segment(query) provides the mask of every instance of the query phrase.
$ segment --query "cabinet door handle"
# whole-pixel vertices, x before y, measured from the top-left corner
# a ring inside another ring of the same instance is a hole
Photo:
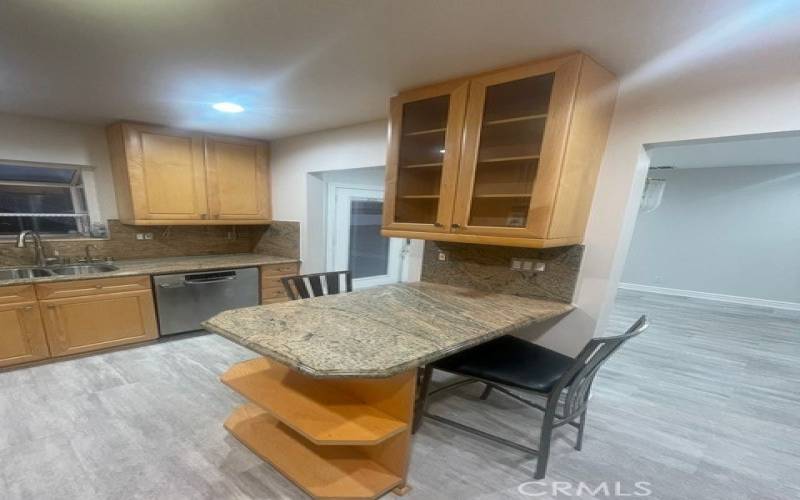
[[[26,306],[22,309],[25,311],[29,311],[33,310],[33,307],[31,306]]]
[[[451,228],[455,229],[459,229],[461,227],[460,224],[454,223],[452,225],[451,223]]]

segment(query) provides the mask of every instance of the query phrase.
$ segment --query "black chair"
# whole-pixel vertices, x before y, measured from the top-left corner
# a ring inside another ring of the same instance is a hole
[[[340,271],[291,276],[280,278],[290,300],[296,300],[335,294],[343,293],[341,287],[341,277],[344,276],[344,292],[352,292],[352,278],[351,273],[348,269],[347,271]]]
[[[505,336],[464,351],[426,366],[421,378],[420,398],[417,402],[413,431],[417,431],[423,416],[453,427],[538,456],[535,479],[543,479],[546,473],[552,430],[565,424],[578,428],[575,449],[581,450],[589,396],[592,383],[599,369],[606,360],[628,340],[646,330],[648,326],[647,317],[641,316],[623,335],[609,337],[602,337],[591,339],[575,359],[512,336]],[[426,412],[427,398],[437,393],[479,381],[486,386],[480,398],[485,400],[494,389],[526,405],[544,412],[538,450],[533,449],[446,418]],[[428,392],[431,376],[434,369],[469,377]],[[543,406],[523,398],[511,391],[521,390],[546,399]]]

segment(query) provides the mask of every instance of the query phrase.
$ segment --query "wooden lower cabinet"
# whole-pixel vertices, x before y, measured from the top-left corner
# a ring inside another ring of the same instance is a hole
[[[0,305],[0,367],[35,361],[48,358],[50,354],[43,327],[39,309],[36,301],[2,305]]]
[[[270,264],[261,266],[261,304],[264,305],[289,301],[289,298],[281,281],[283,277],[298,275],[299,269],[299,263],[288,263],[286,264]]]
[[[158,330],[151,290],[91,295],[39,301],[51,355],[56,356],[64,356],[158,338]]]

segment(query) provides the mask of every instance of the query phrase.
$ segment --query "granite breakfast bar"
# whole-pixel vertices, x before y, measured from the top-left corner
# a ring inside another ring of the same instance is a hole
[[[570,304],[494,293],[439,284],[424,282],[383,286],[351,293],[227,311],[205,322],[204,327],[264,356],[238,364],[222,375],[222,381],[251,401],[233,412],[224,425],[237,438],[314,498],[376,498],[391,490],[402,494],[406,486],[418,368],[448,355],[537,322],[565,314],[573,308]]]

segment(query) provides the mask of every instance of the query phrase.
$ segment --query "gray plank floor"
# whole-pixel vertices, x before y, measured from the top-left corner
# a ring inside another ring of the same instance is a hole
[[[764,309],[621,291],[609,333],[619,333],[643,311],[651,317],[652,329],[626,346],[600,373],[592,400],[583,452],[573,451],[574,430],[563,428],[557,431],[547,481],[518,491],[518,485],[531,480],[535,461],[514,451],[427,421],[415,438],[408,499],[611,498],[618,481],[621,493],[634,493],[636,481],[648,482],[654,499],[800,499],[800,389],[800,335],[797,316]],[[205,335],[41,366],[0,373],[0,497],[4,499],[285,499],[306,498],[290,483],[225,433],[221,423],[241,400],[216,379],[231,363],[253,357],[248,351],[217,336]],[[535,446],[539,415],[498,394],[485,403],[478,402],[479,387],[468,387],[432,402],[432,409]],[[575,494],[581,482],[596,493]],[[551,495],[553,486],[561,486],[563,493]]]

